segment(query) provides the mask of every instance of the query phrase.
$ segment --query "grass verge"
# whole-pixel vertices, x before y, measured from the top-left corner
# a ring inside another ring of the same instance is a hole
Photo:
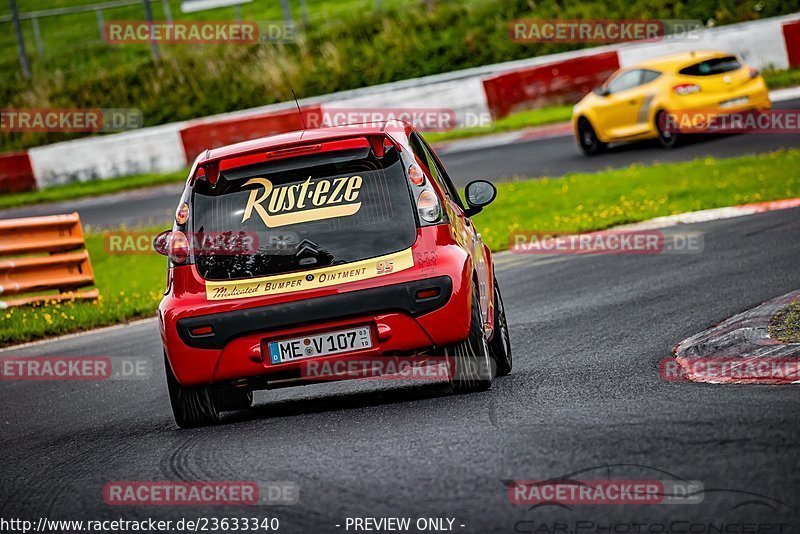
[[[594,174],[569,174],[558,179],[518,180],[499,184],[497,200],[474,219],[486,243],[494,250],[507,249],[509,233],[517,231],[574,232],[604,229],[617,225],[685,212],[800,196],[800,150],[794,149],[758,155],[718,160],[711,157],[688,162],[660,164],[649,166],[638,165]]]
[[[571,174],[559,179],[519,180],[498,184],[499,193],[496,201],[475,219],[476,226],[493,250],[506,249],[510,232],[525,230],[572,232],[595,230],[682,212],[800,196],[800,150],[787,150],[767,154],[719,160],[708,158],[682,163],[639,166],[593,174]],[[64,303],[0,311],[0,346],[117,323],[133,318],[152,315],[156,310],[165,281],[165,259],[153,253],[146,255],[113,255],[106,252],[103,235],[89,234],[87,243],[102,299],[97,302]]]
[[[430,144],[466,138],[493,134],[558,123],[567,122],[571,119],[573,105],[558,105],[522,111],[515,113],[484,126],[461,128],[443,132],[432,132],[423,134]]]
[[[800,301],[795,301],[784,308],[771,319],[768,330],[769,334],[772,338],[785,343],[800,343]]]
[[[188,170],[182,170],[177,172],[164,174],[148,174],[85,182],[78,182],[35,191],[0,195],[0,209],[3,209],[46,202],[51,202],[103,195],[127,190],[181,182],[186,180]]]
[[[800,86],[800,68],[792,68],[794,69],[780,70],[768,70],[763,72],[763,76],[767,85],[771,90],[776,89],[790,87]]]

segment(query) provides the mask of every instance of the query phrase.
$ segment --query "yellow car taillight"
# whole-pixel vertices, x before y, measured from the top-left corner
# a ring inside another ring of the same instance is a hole
[[[684,95],[697,93],[701,91],[700,85],[695,84],[679,84],[672,88],[673,92],[679,95]]]

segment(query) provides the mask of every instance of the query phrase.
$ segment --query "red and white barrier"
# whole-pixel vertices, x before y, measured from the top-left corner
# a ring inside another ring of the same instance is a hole
[[[201,153],[205,150],[271,135],[302,129],[303,123],[296,108],[292,107],[285,110],[248,115],[241,115],[230,118],[214,119],[203,119],[189,122],[180,132],[184,152],[187,162],[191,162]],[[321,105],[306,106],[302,109],[304,120],[307,124],[309,114],[319,114],[321,110]]]
[[[782,29],[782,33],[787,53],[788,66],[795,68],[800,67],[800,20],[783,24]]]
[[[0,154],[0,193],[11,193],[34,190],[36,186],[36,182],[28,154],[24,152]]]
[[[778,17],[723,26],[702,32],[699,40],[668,40],[652,43],[629,43],[619,47],[620,67],[627,67],[655,57],[694,50],[723,50],[741,56],[749,65],[761,69],[770,68],[785,69],[789,67],[788,51],[789,43],[784,41],[782,30],[785,26],[800,19],[797,15]]]
[[[800,14],[786,16],[714,28],[704,32],[700,40],[629,43],[591,48],[390,83],[306,99],[300,102],[306,113],[335,108],[439,108],[453,110],[457,126],[472,125],[464,122],[470,117],[491,115],[497,119],[517,109],[555,102],[575,100],[590,90],[615,69],[674,52],[695,49],[722,49],[741,55],[751,65],[758,68],[800,66]],[[11,186],[24,189],[43,188],[71,182],[104,179],[149,172],[168,172],[183,169],[204,149],[296,129],[301,125],[293,102],[110,135],[93,137],[29,149],[29,167],[24,166],[25,159],[18,154],[0,155],[0,191]]]
[[[179,131],[185,123],[173,123],[165,125],[146,128],[110,135],[84,138],[30,149],[29,154],[38,189],[70,183],[112,178],[145,173],[161,173],[179,170],[187,166]]]
[[[494,119],[502,118],[521,108],[530,108],[559,103],[570,103],[579,99],[604,81],[620,67],[617,51],[609,51],[596,54],[587,55],[523,69],[519,69],[487,78],[483,80],[483,87],[486,94],[488,107]]]

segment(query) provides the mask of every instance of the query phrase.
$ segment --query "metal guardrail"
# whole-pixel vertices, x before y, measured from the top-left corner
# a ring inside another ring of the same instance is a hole
[[[22,76],[29,80],[33,76],[23,34],[23,23],[29,20],[33,31],[33,40],[39,57],[45,57],[45,46],[39,21],[46,18],[95,12],[99,39],[100,43],[104,41],[105,18],[104,11],[135,6],[142,6],[143,21],[154,22],[153,5],[161,4],[162,21],[173,22],[171,3],[176,0],[113,0],[69,7],[64,7],[25,12],[19,12],[16,5],[18,0],[10,0],[12,14],[8,15],[0,15],[0,23],[11,23],[16,38]],[[266,3],[273,2],[279,4],[283,20],[289,24],[299,19],[304,26],[316,21],[335,19],[339,12],[351,12],[354,6],[346,4],[330,9],[323,3],[315,5],[313,14],[306,0],[299,0],[299,14],[292,15],[291,0],[258,0]],[[181,4],[182,12],[188,14],[207,9],[221,9],[232,7],[235,21],[243,20],[241,6],[249,4],[253,4],[256,0],[184,0]],[[403,6],[410,0],[360,0],[359,5],[363,4],[365,9],[370,8],[380,10],[390,4]],[[153,59],[158,60],[161,56],[157,41],[151,41],[150,46]],[[419,0],[430,6],[434,0]],[[459,0],[463,2],[479,2],[487,0]],[[59,46],[57,53],[64,53],[65,49]]]
[[[0,293],[0,297],[11,296],[16,297],[0,301],[0,309],[5,308],[55,300],[90,300],[98,298],[100,292],[96,289],[76,291],[94,284],[94,278],[78,213],[66,215],[0,220],[0,259]]]
[[[144,5],[142,0],[111,0],[107,2],[35,11],[18,13],[18,18],[20,22],[27,20],[31,21],[37,52],[42,57],[45,52],[38,19],[44,18],[94,12],[96,16],[98,30],[100,39],[103,40],[105,21],[103,11],[107,10],[140,5]],[[172,21],[172,15],[169,0],[161,0],[166,21]],[[13,15],[0,16],[0,23],[9,22],[14,22]]]
[[[81,13],[90,12],[142,4],[142,0],[112,0],[112,1],[94,4],[77,6],[71,7],[59,8],[19,13],[19,20],[26,20]],[[10,15],[0,16],[0,22],[12,22],[12,16]]]

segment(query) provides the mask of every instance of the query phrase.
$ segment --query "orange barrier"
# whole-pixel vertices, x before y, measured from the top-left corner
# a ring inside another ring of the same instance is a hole
[[[0,297],[11,296],[17,297],[0,301],[0,308],[30,304],[54,300],[95,299],[100,295],[97,289],[81,291],[77,290],[94,284],[94,277],[85,243],[78,213],[66,215],[0,220],[0,290]],[[36,295],[21,296],[29,293]]]

